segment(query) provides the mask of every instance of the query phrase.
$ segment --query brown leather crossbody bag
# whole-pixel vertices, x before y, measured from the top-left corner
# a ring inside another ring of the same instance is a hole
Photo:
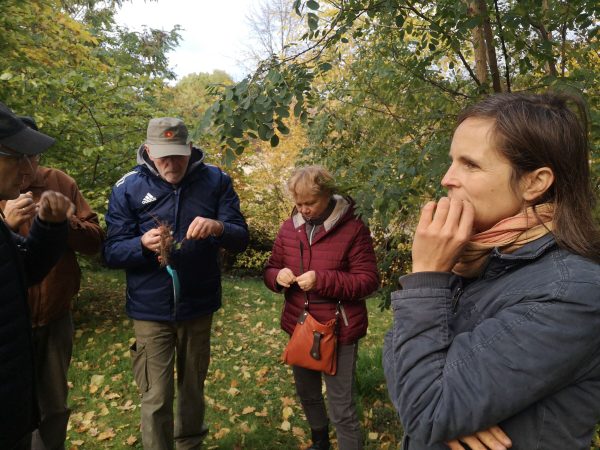
[[[293,365],[325,373],[329,375],[335,375],[337,368],[337,349],[338,327],[340,308],[340,302],[338,301],[334,318],[323,324],[315,319],[309,312],[309,305],[308,294],[304,292],[305,300],[304,309],[298,318],[294,331],[282,355],[282,359],[286,364]],[[303,261],[303,245],[300,241],[301,270],[304,274]]]

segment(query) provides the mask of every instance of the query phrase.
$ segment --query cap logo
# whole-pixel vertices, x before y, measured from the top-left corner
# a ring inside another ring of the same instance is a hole
[[[164,132],[164,137],[169,139],[174,137],[174,132],[170,130],[168,130]]]

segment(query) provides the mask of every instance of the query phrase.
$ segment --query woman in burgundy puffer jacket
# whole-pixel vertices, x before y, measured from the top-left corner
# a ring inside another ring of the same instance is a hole
[[[334,194],[334,178],[321,166],[311,166],[297,169],[288,182],[288,188],[294,200],[295,206],[292,216],[282,224],[264,273],[266,287],[276,292],[285,292],[285,303],[281,320],[281,328],[291,335],[299,315],[304,311],[305,296],[308,297],[310,314],[322,324],[335,317],[337,302],[341,302],[339,327],[337,373],[332,376],[293,365],[295,385],[312,432],[312,449],[329,449],[328,419],[322,394],[322,374],[326,385],[328,402],[329,418],[335,427],[340,450],[362,449],[362,435],[353,397],[358,340],[366,334],[368,320],[365,298],[378,288],[379,281],[370,231],[355,214],[352,199]]]

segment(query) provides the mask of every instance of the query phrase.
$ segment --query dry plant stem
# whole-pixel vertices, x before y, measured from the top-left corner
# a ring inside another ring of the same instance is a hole
[[[166,267],[170,262],[170,258],[171,250],[173,242],[171,226],[163,223],[159,225],[160,231],[160,241],[159,258],[159,262],[161,267]]]

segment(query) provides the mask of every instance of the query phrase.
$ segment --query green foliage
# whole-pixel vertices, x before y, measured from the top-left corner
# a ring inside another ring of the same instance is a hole
[[[309,145],[303,155],[306,161],[323,163],[334,172],[339,183],[356,199],[360,211],[373,230],[385,289],[395,289],[397,276],[410,268],[409,245],[416,215],[424,202],[441,194],[439,182],[447,164],[447,155],[456,115],[463,107],[492,92],[525,90],[538,91],[549,89],[576,91],[584,96],[590,107],[594,184],[599,187],[599,78],[598,3],[588,0],[549,0],[545,2],[506,0],[440,1],[436,2],[388,0],[354,0],[346,2],[295,0],[294,10],[305,18],[308,29],[299,47],[303,49],[295,58],[265,61],[252,76],[240,83],[243,92],[253,92],[250,100],[234,95],[238,86],[222,92],[209,117],[225,149],[239,153],[245,150],[247,140],[235,138],[226,124],[234,124],[235,135],[245,136],[260,125],[246,118],[253,116],[257,98],[261,116],[268,122],[298,87],[311,102],[298,102],[292,106],[296,116],[302,117],[309,130]],[[283,81],[275,90],[266,78]],[[475,51],[482,45],[489,50],[483,57]],[[265,141],[273,136],[264,132],[259,137]]]
[[[152,30],[136,33],[116,27],[113,20],[114,9],[121,2],[69,1],[21,2],[10,0],[4,3],[0,24],[3,30],[0,48],[0,99],[18,113],[34,116],[43,132],[57,138],[57,142],[44,156],[44,164],[63,169],[77,180],[80,188],[92,206],[101,213],[105,211],[107,196],[113,183],[135,164],[135,150],[143,140],[146,122],[160,108],[161,94],[166,78],[171,77],[165,55],[179,40],[177,28],[169,32]]]
[[[233,267],[234,272],[242,272],[246,274],[251,274],[257,276],[261,275],[268,260],[271,253],[270,249],[261,251],[253,248],[250,248],[243,253],[237,256],[235,263]]]
[[[214,87],[208,91],[219,96],[219,100],[208,109],[198,132],[206,131],[211,124],[210,132],[218,136],[225,161],[228,165],[249,146],[252,138],[270,142],[272,147],[279,145],[279,135],[287,135],[289,131],[286,121],[290,116],[290,109],[293,104],[293,114],[303,122],[307,121],[308,116],[306,109],[314,103],[314,98],[309,89],[314,77],[313,71],[301,65],[293,64],[278,66],[278,58],[274,57],[260,67],[254,77],[248,77],[236,85]]]

